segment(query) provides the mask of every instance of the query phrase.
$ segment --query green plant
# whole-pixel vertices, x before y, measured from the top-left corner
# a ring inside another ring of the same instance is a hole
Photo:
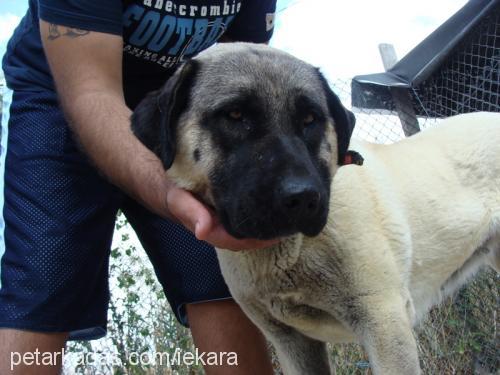
[[[193,353],[195,349],[189,330],[179,324],[169,306],[161,287],[156,278],[152,267],[123,215],[119,215],[116,224],[115,240],[110,255],[110,284],[111,296],[108,313],[108,333],[105,338],[94,341],[83,341],[69,342],[67,351],[72,357],[74,361],[66,361],[65,373],[92,374],[136,375],[143,374],[194,374],[202,371],[200,365],[188,366],[177,362],[175,355],[182,355],[187,352]]]

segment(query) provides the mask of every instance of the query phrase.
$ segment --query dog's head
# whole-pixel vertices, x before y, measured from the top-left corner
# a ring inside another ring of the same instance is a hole
[[[321,231],[327,220],[331,178],[344,158],[354,126],[354,116],[346,110],[317,69],[285,53],[266,46],[241,43],[216,45],[179,68],[162,89],[152,93],[139,104],[132,117],[133,130],[140,140],[160,157],[169,175],[179,186],[191,191],[203,201],[214,208],[226,230],[235,237],[267,239],[299,233],[314,237]]]

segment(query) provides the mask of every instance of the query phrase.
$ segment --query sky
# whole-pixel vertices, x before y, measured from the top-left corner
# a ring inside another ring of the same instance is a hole
[[[18,23],[20,19],[24,14],[28,6],[28,0],[0,0],[0,52],[3,56],[5,45],[13,30]]]
[[[330,78],[339,77],[346,78],[359,74],[374,73],[384,70],[378,50],[379,43],[389,43],[394,44],[398,58],[402,57],[464,5],[466,0],[380,0],[376,1],[362,0],[333,1],[329,0],[291,0],[279,2],[280,11],[275,34],[272,44],[291,53],[296,56],[322,68],[323,72]]]
[[[347,0],[343,1],[321,0],[278,0],[275,32],[271,45],[289,52],[321,68],[329,80],[336,77],[349,78],[358,74],[376,73],[383,70],[381,61],[377,47],[379,43],[390,43],[394,45],[399,59],[465,4],[467,0],[380,0],[376,1],[364,0]],[[28,5],[28,0],[0,0],[0,56],[4,53],[6,44],[13,30],[25,12]]]

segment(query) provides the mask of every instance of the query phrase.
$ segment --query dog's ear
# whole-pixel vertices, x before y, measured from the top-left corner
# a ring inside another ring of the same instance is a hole
[[[151,92],[141,101],[132,114],[131,121],[132,130],[142,143],[156,154],[162,162],[165,169],[169,169],[173,163],[176,152],[176,129],[178,120],[181,113],[185,110],[193,80],[198,68],[197,62],[193,60],[189,60],[180,67],[161,89]]]
[[[355,125],[356,120],[354,114],[343,106],[338,96],[333,92],[325,78],[318,69],[317,72],[325,93],[330,114],[334,121],[334,125],[337,137],[338,157],[338,165],[343,165],[344,161]]]

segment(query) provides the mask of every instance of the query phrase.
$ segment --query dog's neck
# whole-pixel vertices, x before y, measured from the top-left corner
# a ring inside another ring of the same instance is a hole
[[[219,258],[230,260],[234,265],[234,262],[240,263],[243,262],[248,270],[255,275],[270,274],[274,272],[281,272],[294,266],[300,257],[303,239],[303,234],[296,234],[284,238],[277,244],[267,248],[261,249],[255,249],[240,251],[233,251],[221,249],[217,249]]]

